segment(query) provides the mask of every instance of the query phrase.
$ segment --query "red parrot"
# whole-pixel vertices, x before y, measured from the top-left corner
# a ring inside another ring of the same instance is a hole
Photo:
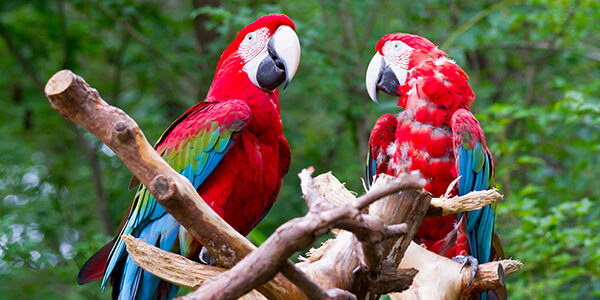
[[[463,195],[475,190],[485,190],[494,186],[494,163],[479,123],[470,111],[470,105],[476,98],[468,83],[468,76],[459,66],[427,39],[414,35],[402,33],[393,33],[384,36],[377,44],[376,53],[369,64],[366,75],[366,85],[369,96],[376,102],[378,90],[400,97],[398,104],[404,109],[396,116],[388,114],[378,119],[371,133],[369,144],[369,156],[367,160],[367,177],[370,184],[374,175],[382,173],[396,176],[405,171],[419,170],[429,183],[424,187],[436,198],[444,195],[450,184],[459,176],[458,185],[452,191],[454,195]],[[424,219],[415,237],[416,242],[437,253],[473,265],[472,274],[476,273],[477,263],[490,262],[494,222],[494,209],[489,205],[479,210],[432,219]]]
[[[213,81],[205,99],[188,110],[171,125],[160,138],[155,148],[172,167],[190,180],[202,198],[226,221],[243,235],[248,234],[267,212],[275,201],[279,192],[283,176],[287,173],[290,161],[290,148],[283,134],[277,87],[282,84],[287,85],[296,72],[300,57],[300,46],[293,21],[283,14],[270,14],[262,17],[242,29],[223,53],[218,63]],[[140,185],[132,204],[122,223],[118,236],[102,248],[84,264],[78,276],[78,283],[82,284],[102,278],[102,290],[109,278],[113,286],[113,298],[124,299],[170,299],[176,294],[178,287],[162,280],[139,268],[125,250],[124,242],[119,238],[125,234],[130,234],[162,249],[178,253],[192,259],[206,262],[212,258],[192,236],[169,214],[157,202],[144,186]]]

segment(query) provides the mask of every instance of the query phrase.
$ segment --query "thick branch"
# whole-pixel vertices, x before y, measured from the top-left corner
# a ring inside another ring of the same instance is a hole
[[[143,242],[141,239],[135,238],[130,235],[121,236],[125,242],[127,247],[127,251],[131,256],[136,264],[152,274],[179,286],[189,289],[197,289],[205,280],[218,275],[225,271],[225,269],[218,267],[206,265],[192,261],[174,253],[165,251],[161,249]],[[241,298],[246,300],[257,299],[265,299],[263,295],[255,291],[250,292]]]
[[[414,268],[420,271],[415,277],[413,285],[407,290],[401,293],[390,294],[392,299],[467,299],[484,291],[500,287],[504,285],[504,278],[514,273],[523,266],[520,262],[513,260],[504,260],[486,263],[479,265],[479,269],[471,286],[467,288],[470,277],[470,267],[466,267],[461,271],[461,264],[455,262],[449,259],[434,253],[412,242],[405,253],[404,258],[398,268]],[[499,268],[500,263],[503,267],[503,273]]]
[[[405,173],[396,178],[381,176],[375,183],[372,189],[357,199],[340,185],[336,200],[344,205],[337,206],[326,200],[332,195],[317,191],[320,185],[312,179],[312,170],[304,170],[300,175],[303,190],[309,209],[306,216],[288,221],[261,245],[258,249],[220,218],[200,197],[189,181],[170,167],[147,142],[137,124],[122,111],[109,105],[81,78],[66,69],[54,75],[46,85],[45,92],[53,107],[69,120],[80,124],[107,144],[122,160],[155,197],[157,201],[211,251],[222,265],[233,268],[227,270],[199,265],[180,256],[167,253],[129,237],[123,237],[133,258],[144,268],[171,282],[194,288],[204,281],[197,291],[189,294],[186,299],[205,299],[238,298],[256,288],[265,296],[275,299],[355,299],[355,296],[344,290],[353,290],[360,298],[407,289],[414,278],[415,282],[409,290],[396,296],[410,298],[412,294],[422,298],[459,297],[466,298],[488,289],[504,285],[504,265],[515,270],[522,266],[516,261],[486,263],[482,265],[472,286],[467,287],[468,268],[460,272],[460,264],[426,250],[410,242],[430,206],[431,196],[422,189],[426,181],[416,173]],[[295,252],[309,246],[318,237],[335,227],[343,229],[321,257],[295,266],[288,258]],[[441,201],[437,206],[440,214],[457,212],[465,207],[448,205],[455,202],[464,203],[464,199],[457,197]],[[203,276],[182,278],[187,275],[208,272],[216,276],[206,280]],[[181,269],[199,269],[191,272],[180,272]],[[360,265],[359,273],[352,272]],[[287,279],[277,273],[282,272]]]
[[[392,294],[393,299],[449,299],[458,298],[462,293],[473,295],[479,291],[494,288],[502,281],[498,273],[498,262],[493,262],[480,265],[480,270],[477,274],[472,286],[468,291],[465,284],[470,278],[470,269],[466,268],[460,273],[461,265],[444,257],[431,252],[410,241],[407,247],[398,268],[404,270],[412,268],[418,270],[410,289],[400,294],[396,293]],[[339,287],[351,285],[353,281],[353,277],[347,274],[344,266],[357,266],[358,260],[351,249],[357,244],[351,233],[343,231],[334,239],[329,241],[321,248],[311,251],[312,255],[304,262],[299,264],[308,274],[336,274],[326,281],[322,281],[325,287],[337,286]],[[321,194],[326,200],[337,204],[354,202],[356,198],[334,177],[328,173],[315,178],[315,183]],[[512,260],[503,260],[499,262],[504,266],[505,276],[512,274],[523,266],[520,262]],[[379,205],[384,206],[386,200],[380,200],[369,207],[369,214],[375,213],[374,206]],[[379,208],[391,217],[398,215],[399,211]],[[403,191],[402,194],[409,193],[413,191]],[[382,271],[388,272],[385,266]],[[382,292],[373,290],[373,293]]]
[[[184,299],[197,299],[201,297],[211,299],[219,297],[228,298],[236,298],[272,277],[283,267],[284,275],[289,271],[288,258],[294,253],[309,246],[320,236],[326,233],[332,225],[341,220],[348,219],[353,219],[359,215],[359,211],[380,198],[407,189],[422,188],[426,182],[417,174],[407,174],[398,178],[394,178],[391,183],[373,189],[352,203],[339,207],[333,207],[325,203],[323,198],[317,193],[311,176],[313,169],[305,169],[299,175],[303,183],[301,184],[310,209],[304,217],[292,219],[282,225],[255,251],[251,253],[228,271],[208,281],[196,291],[187,295]],[[327,299],[332,294],[341,292],[319,290],[314,287],[303,291],[312,293],[309,297],[318,296],[317,299]],[[349,294],[340,293],[345,298],[354,298]],[[401,231],[395,228],[390,230]]]
[[[67,70],[62,70],[52,76],[46,85],[45,92],[53,108],[62,114],[65,118],[82,126],[95,135],[112,149],[134,174],[149,190],[161,205],[201,242],[218,260],[224,266],[231,267],[256,247],[224,221],[203,201],[189,181],[170,167],[146,140],[142,131],[132,119],[120,109],[110,106],[80,77]],[[271,298],[284,299],[291,294],[301,295],[300,291],[288,281],[283,279],[276,285],[271,282],[264,287],[259,288],[260,292]]]
[[[418,174],[403,174],[398,178],[383,176],[377,180],[378,184],[366,194],[358,198],[344,188],[342,184],[328,172],[315,178],[315,185],[323,198],[330,203],[343,207],[350,204],[357,208],[363,208],[369,204],[369,214],[360,214],[353,218],[340,220],[333,226],[352,231],[340,231],[336,238],[327,242],[324,247],[310,252],[311,256],[298,265],[312,277],[321,278],[319,282],[326,288],[336,287],[353,291],[361,300],[369,294],[403,290],[409,287],[416,272],[414,269],[397,271],[394,264],[387,263],[398,257],[391,253],[397,253],[401,256],[403,240],[410,241],[421,220],[412,220],[407,215],[418,215],[423,216],[429,205],[430,195],[422,190],[405,190],[399,193],[394,193],[373,203],[370,198],[382,197],[380,191],[389,187],[396,181],[402,182]],[[402,205],[410,213],[399,212]],[[410,224],[416,221],[416,225]],[[356,270],[359,265],[363,266]]]

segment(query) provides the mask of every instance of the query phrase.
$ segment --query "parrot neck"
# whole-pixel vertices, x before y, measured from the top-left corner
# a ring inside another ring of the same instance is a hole
[[[207,95],[207,101],[211,101],[220,102],[235,99],[246,101],[252,107],[254,105],[261,105],[261,102],[270,102],[279,110],[278,94],[276,89],[272,92],[267,92],[255,86],[248,77],[247,73],[241,70],[239,62],[231,62],[225,61],[220,67],[215,74],[213,81]]]
[[[427,60],[410,70],[407,82],[401,89],[402,96],[397,104],[401,106],[419,122],[431,124],[437,127],[443,124],[449,126],[454,112],[461,108],[469,110],[469,106],[474,100],[475,96],[468,83],[468,76],[462,69],[451,60],[445,57]]]
[[[279,116],[280,111],[277,88],[272,92],[267,92],[255,86],[250,80],[246,72],[242,71],[240,67],[226,61],[217,71],[209,90],[205,101],[212,102],[225,102],[234,99],[245,101],[252,111],[252,119],[248,128],[251,131],[256,133],[260,132],[267,133],[273,138],[275,138],[282,133],[282,124]]]

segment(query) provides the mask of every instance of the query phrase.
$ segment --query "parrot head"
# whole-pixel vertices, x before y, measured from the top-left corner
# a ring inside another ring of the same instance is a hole
[[[272,93],[282,84],[286,87],[293,77],[298,67],[300,58],[300,45],[298,37],[295,32],[295,25],[290,18],[282,14],[269,14],[258,19],[238,32],[236,37],[223,53],[217,66],[217,70],[209,93],[230,93],[241,90],[246,93],[251,91]]]
[[[376,46],[376,52],[369,64],[366,74],[366,87],[369,95],[372,100],[377,103],[377,95],[380,90],[391,95],[400,96],[401,87],[407,83],[410,71],[413,68],[426,60],[439,58],[447,55],[431,42],[425,38],[415,35],[403,33],[392,33],[386,35],[379,40]]]

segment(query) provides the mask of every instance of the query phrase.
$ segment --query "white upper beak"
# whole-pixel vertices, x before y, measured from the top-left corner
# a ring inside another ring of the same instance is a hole
[[[379,104],[377,100],[377,83],[381,74],[381,70],[385,65],[384,61],[383,56],[376,52],[369,64],[366,74],[365,82],[367,91],[369,96],[375,103]]]
[[[286,79],[284,85],[284,89],[294,76],[298,68],[301,54],[301,50],[298,36],[292,28],[286,25],[281,25],[276,31],[271,38],[274,48],[278,56],[285,62]]]

